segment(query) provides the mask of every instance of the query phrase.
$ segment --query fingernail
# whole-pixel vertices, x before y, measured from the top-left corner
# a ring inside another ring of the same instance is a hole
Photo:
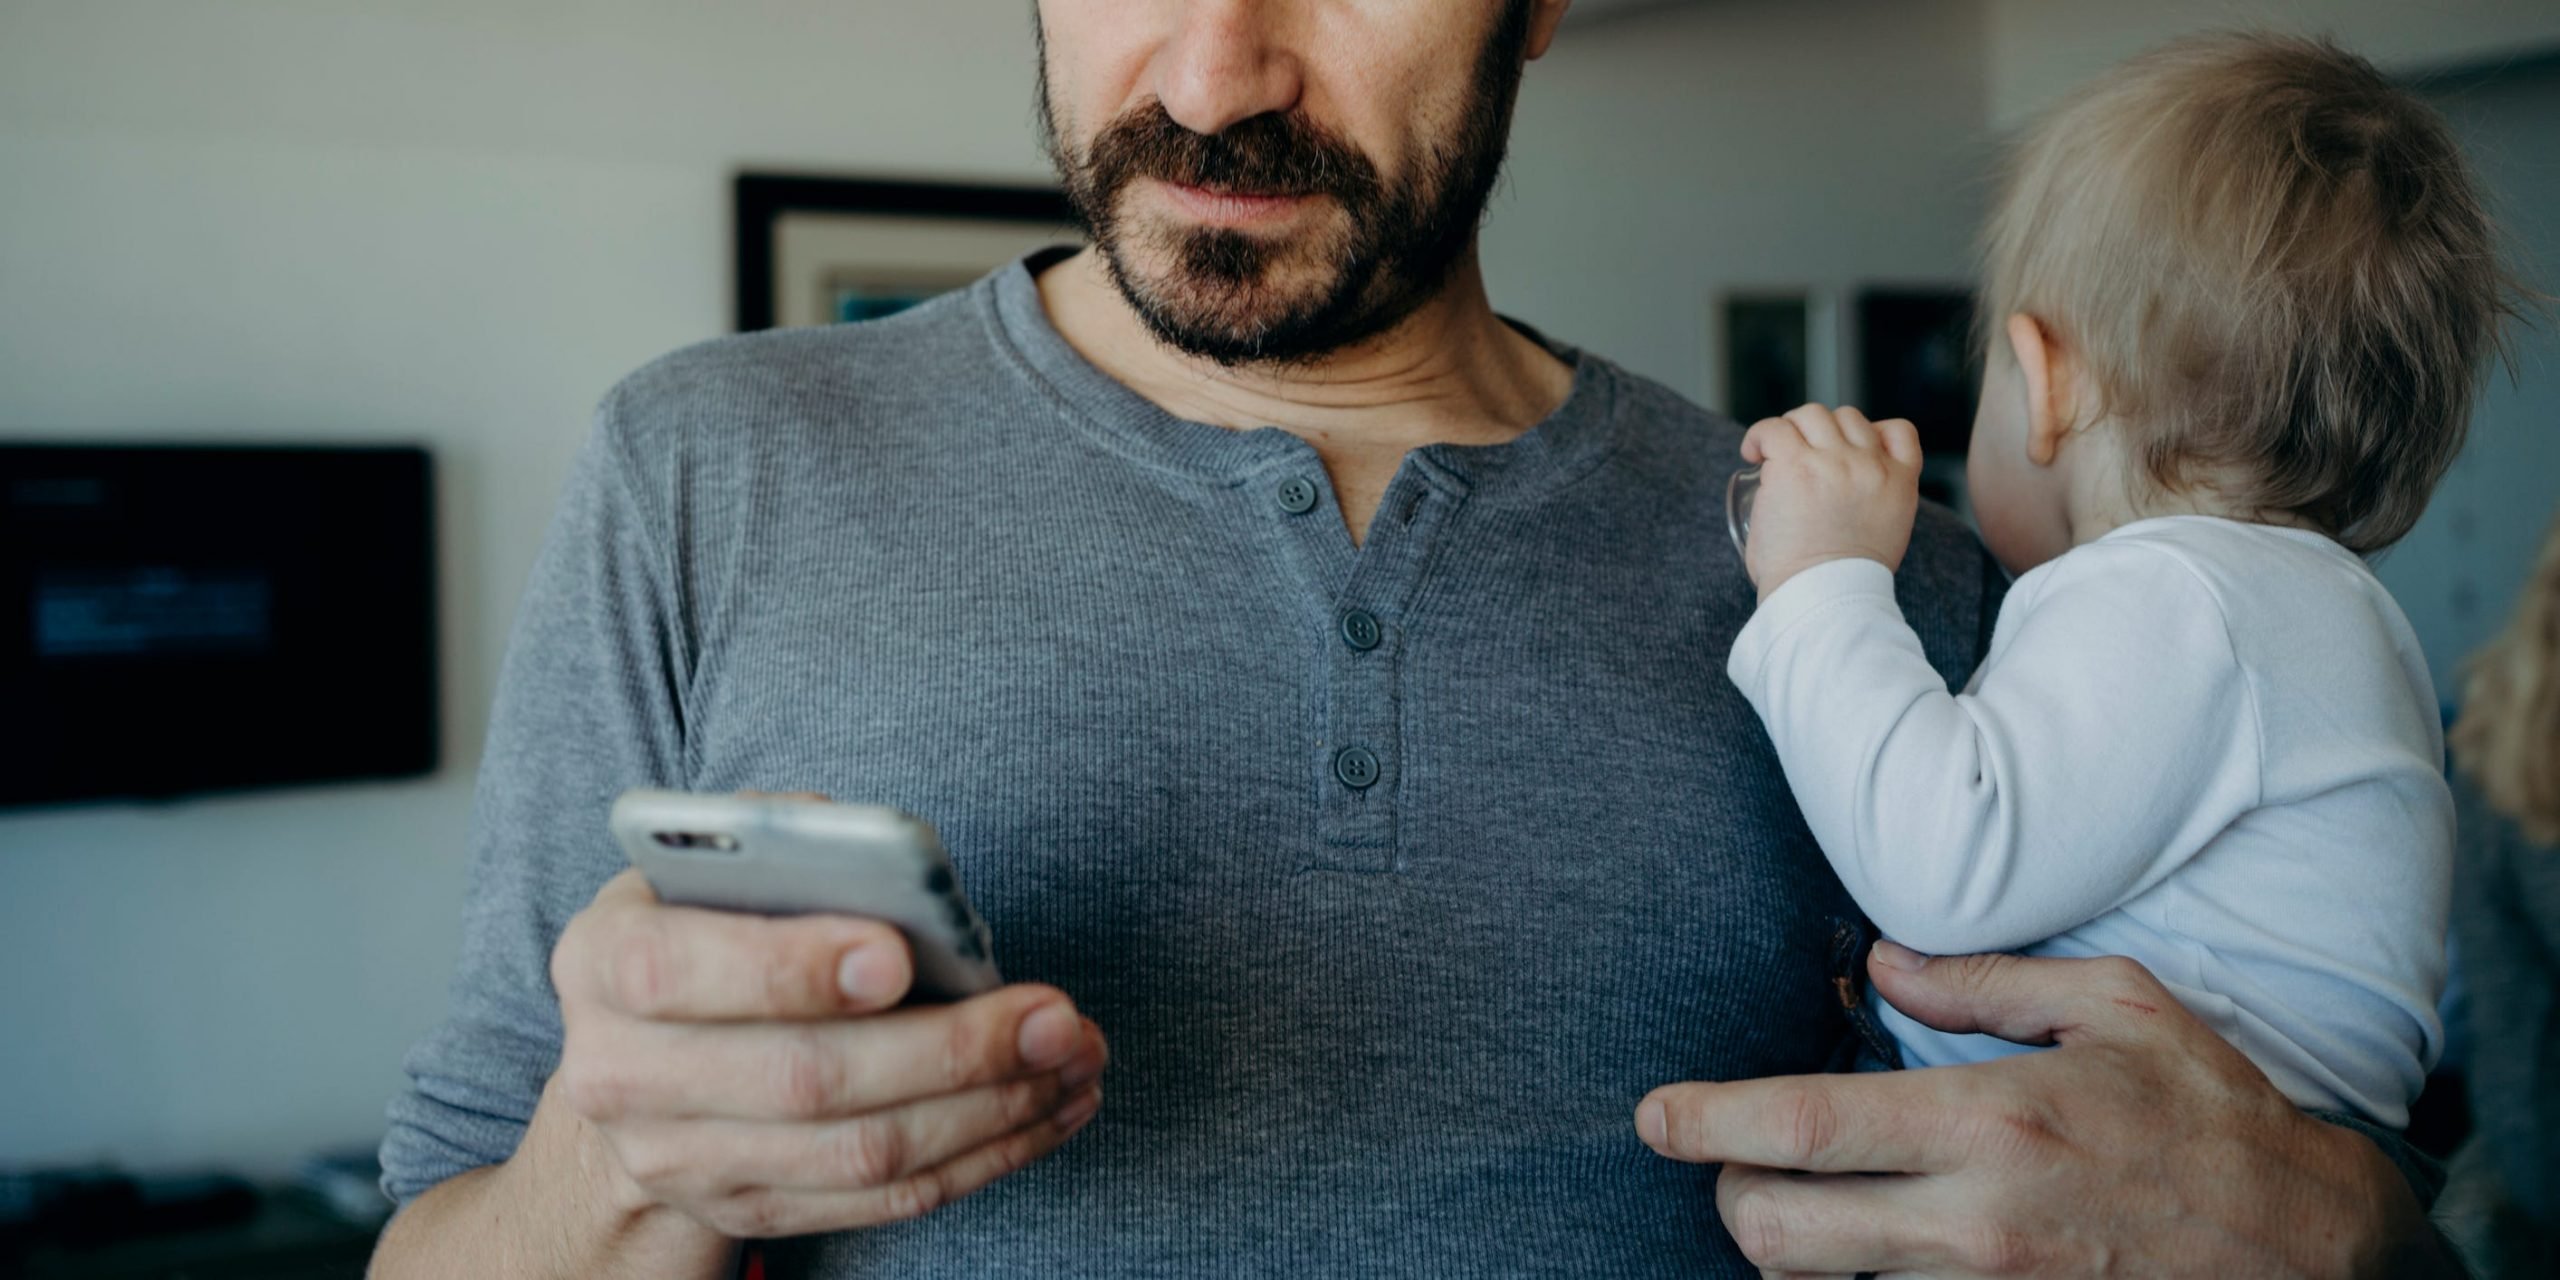
[[[1880,963],[1892,969],[1908,972],[1917,972],[1927,964],[1928,958],[1922,954],[1889,940],[1879,939],[1874,945],[1873,954]]]
[[[1081,1031],[1081,1021],[1064,1003],[1051,1003],[1033,1012],[1025,1018],[1018,1031],[1018,1048],[1023,1061],[1034,1069],[1051,1069],[1063,1065],[1076,1049]]]
[[[848,998],[865,1003],[879,1003],[895,998],[900,975],[897,958],[886,946],[868,945],[849,950],[840,959],[838,977],[840,989]]]
[[[1062,1130],[1071,1133],[1082,1127],[1097,1113],[1101,1102],[1101,1092],[1098,1087],[1087,1090],[1071,1099],[1054,1114],[1053,1121]]]
[[[1104,1066],[1101,1055],[1089,1053],[1079,1055],[1059,1071],[1058,1082],[1063,1091],[1071,1093],[1099,1078]]]
[[[1638,1114],[1638,1124],[1640,1135],[1649,1145],[1659,1149],[1667,1145],[1667,1120],[1665,1108],[1660,1101],[1648,1098],[1640,1106]]]

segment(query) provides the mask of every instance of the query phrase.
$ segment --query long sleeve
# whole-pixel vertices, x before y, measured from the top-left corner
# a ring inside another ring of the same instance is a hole
[[[405,1060],[410,1087],[392,1100],[382,1156],[385,1190],[403,1204],[445,1178],[510,1157],[557,1062],[562,1028],[547,969],[551,948],[567,921],[625,861],[606,830],[609,803],[627,786],[682,786],[681,680],[687,657],[667,548],[643,505],[609,409],[575,467],[524,597],[502,670],[477,787],[462,947],[448,1017]]]
[[[2011,950],[2078,925],[2143,892],[2260,796],[2259,736],[2248,682],[2210,589],[2175,557],[2150,548],[2095,543],[2024,577],[2010,595],[1988,659],[1966,694],[1949,693],[1896,607],[1889,572],[1871,560],[1837,560],[1796,576],[1770,597],[1736,640],[1727,670],[1766,725],[1809,825],[1841,880],[1886,935],[1929,953]]]
[[[2512,821],[2489,807],[2474,786],[2458,784],[2459,815],[2453,924],[2469,998],[2473,1045],[2469,1073],[2473,1109],[2507,1192],[2547,1228],[2560,1229],[2560,986],[2560,850],[2530,844]]]

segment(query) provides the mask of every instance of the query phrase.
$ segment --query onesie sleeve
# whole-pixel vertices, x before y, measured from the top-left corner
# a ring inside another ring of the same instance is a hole
[[[1842,882],[1885,934],[1926,953],[1951,954],[2012,950],[2087,921],[2151,887],[2260,796],[2260,736],[2246,674],[2235,658],[2222,609],[2202,580],[2172,554],[2154,547],[2100,542],[2081,547],[2022,580],[2010,595],[1991,655],[1966,694],[1949,694],[1897,608],[1888,570],[1872,560],[1832,561],[1793,577],[1765,602],[1735,642],[1727,671],[1762,717],[1810,828]]]

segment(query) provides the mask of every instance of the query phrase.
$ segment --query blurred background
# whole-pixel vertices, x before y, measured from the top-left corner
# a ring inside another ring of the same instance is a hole
[[[1033,41],[1025,0],[0,0],[0,443],[422,446],[432,461],[432,682],[432,765],[415,776],[135,802],[111,799],[0,808],[0,1171],[93,1166],[290,1179],[314,1154],[370,1148],[408,1045],[441,1015],[456,948],[472,777],[505,633],[559,485],[600,393],[638,363],[735,326],[735,178],[741,171],[1023,185],[1050,180],[1032,130]],[[1947,316],[1957,316],[1998,137],[2095,69],[2186,29],[2242,23],[2332,35],[2424,88],[2456,122],[2538,287],[2560,293],[2560,6],[2545,0],[2299,0],[2295,3],[2081,0],[1581,0],[1555,51],[1527,75],[1508,172],[1482,243],[1497,307],[1707,403],[1747,414],[1775,396],[1945,393]],[[2380,566],[2426,642],[2449,703],[2456,663],[2503,621],[2560,489],[2560,350],[2548,328],[2522,335],[2518,374],[2492,382],[2473,442],[2420,531]],[[245,484],[243,507],[292,503]]]

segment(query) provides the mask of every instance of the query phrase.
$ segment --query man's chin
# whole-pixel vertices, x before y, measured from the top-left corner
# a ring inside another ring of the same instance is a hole
[[[1231,366],[1310,358],[1323,354],[1323,350],[1306,350],[1297,313],[1240,302],[1230,305],[1170,304],[1152,299],[1138,308],[1149,329],[1166,345],[1184,354]]]
[[[1183,353],[1233,365],[1277,358],[1300,359],[1323,354],[1323,342],[1310,351],[1309,321],[1327,312],[1340,287],[1337,280],[1265,269],[1249,279],[1235,279],[1173,265],[1134,269],[1124,263],[1115,274],[1123,296],[1160,340]]]

